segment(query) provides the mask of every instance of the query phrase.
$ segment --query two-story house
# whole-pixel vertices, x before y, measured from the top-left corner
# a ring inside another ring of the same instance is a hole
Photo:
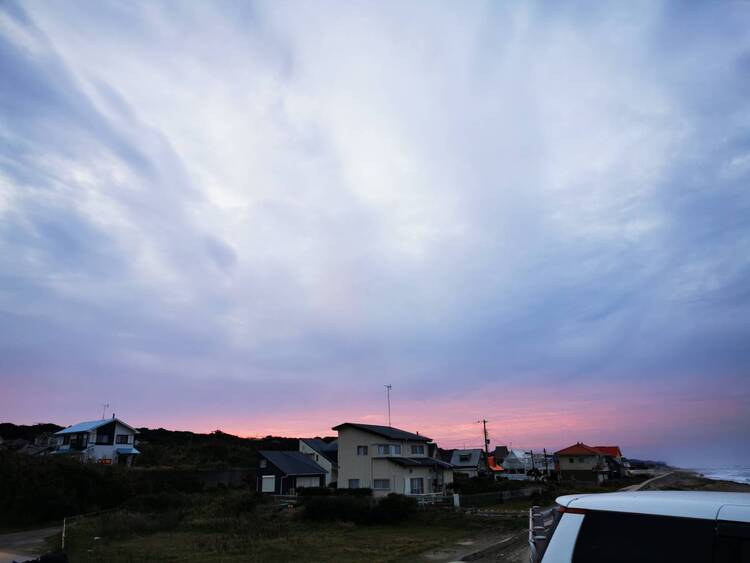
[[[598,483],[606,481],[609,475],[609,468],[604,455],[600,450],[579,442],[571,446],[555,452],[559,464],[560,476],[562,480],[569,480],[592,481]]]
[[[55,433],[58,439],[57,449],[53,453],[59,455],[65,454],[78,457],[81,461],[105,464],[131,465],[135,456],[140,453],[135,446],[135,437],[139,431],[115,417],[111,419],[105,419],[78,423]]]
[[[338,488],[371,488],[375,496],[383,496],[392,493],[415,495],[434,493],[444,493],[446,485],[453,482],[453,469],[450,464],[430,456],[431,448],[431,438],[391,427],[347,422],[332,428],[338,432]]]
[[[337,440],[327,442],[319,438],[307,438],[299,440],[299,451],[307,456],[316,463],[326,470],[325,483],[326,486],[333,482],[337,482],[338,478],[338,444]]]
[[[487,460],[484,450],[478,448],[476,449],[454,449],[450,451],[449,463],[454,467],[454,473],[460,473],[466,477],[472,478],[479,475],[483,475],[487,473]]]

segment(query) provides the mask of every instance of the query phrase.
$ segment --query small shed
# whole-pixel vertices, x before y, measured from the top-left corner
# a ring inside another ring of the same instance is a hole
[[[306,487],[322,487],[325,483],[326,470],[300,451],[273,451],[263,450],[259,452],[259,462],[257,482],[257,490],[264,493],[275,494],[295,494],[298,489]]]

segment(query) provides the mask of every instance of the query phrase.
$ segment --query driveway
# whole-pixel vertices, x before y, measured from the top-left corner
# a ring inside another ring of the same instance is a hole
[[[5,534],[0,534],[0,563],[11,563],[14,561],[25,561],[29,559],[34,559],[49,549],[44,539],[61,532],[61,527],[52,527]]]

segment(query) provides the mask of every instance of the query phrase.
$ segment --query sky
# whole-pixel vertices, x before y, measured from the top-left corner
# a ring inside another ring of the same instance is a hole
[[[492,443],[555,450],[575,442],[620,445],[626,456],[662,459],[684,465],[750,463],[750,2],[324,2],[286,1],[142,2],[1,2],[0,7],[0,421],[69,423],[101,417],[102,404],[132,425],[236,433],[244,436],[333,434],[330,427],[345,421],[387,424],[386,384],[392,384],[392,425],[429,435],[444,447],[481,446],[481,419],[486,419]]]

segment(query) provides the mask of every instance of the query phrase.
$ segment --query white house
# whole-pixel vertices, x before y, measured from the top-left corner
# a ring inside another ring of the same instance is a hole
[[[338,478],[338,441],[326,442],[319,438],[307,438],[299,440],[299,451],[307,456],[321,467],[326,470],[325,485],[329,485],[332,482],[337,482]]]
[[[468,477],[477,477],[478,475],[487,473],[487,462],[484,450],[480,449],[456,449],[451,451],[450,463],[454,468],[454,473],[461,473]]]
[[[139,432],[134,428],[115,417],[111,419],[105,419],[78,423],[55,433],[58,438],[58,444],[54,454],[61,455],[70,455],[78,457],[81,461],[105,464],[131,465],[135,456],[140,453],[135,447],[135,437]]]
[[[415,495],[445,492],[446,485],[453,482],[453,467],[449,464],[430,456],[430,439],[424,436],[391,427],[354,423],[344,423],[332,428],[338,432],[338,488],[372,488],[374,496],[382,496],[392,493]]]

